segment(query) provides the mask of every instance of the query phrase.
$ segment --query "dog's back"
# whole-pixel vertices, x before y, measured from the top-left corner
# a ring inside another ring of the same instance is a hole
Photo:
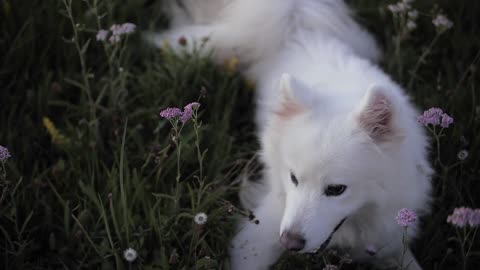
[[[236,57],[247,66],[269,58],[274,55],[290,40],[294,39],[297,34],[305,34],[314,35],[320,33],[335,37],[346,44],[350,44],[356,53],[362,57],[376,62],[379,57],[379,51],[374,39],[353,20],[350,11],[343,1],[335,0],[262,0],[181,0],[169,2],[167,8],[172,16],[172,26],[170,31],[157,35],[149,36],[153,42],[160,46],[165,39],[171,41],[171,46],[176,46],[175,41],[182,37],[186,37],[192,45],[203,38],[208,37],[207,49],[212,49],[220,62],[226,58]]]

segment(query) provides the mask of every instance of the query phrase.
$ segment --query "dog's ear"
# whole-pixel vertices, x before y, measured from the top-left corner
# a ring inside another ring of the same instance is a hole
[[[279,86],[281,94],[281,99],[276,111],[275,110],[276,115],[283,119],[289,119],[302,113],[306,110],[310,102],[308,95],[311,90],[305,85],[297,79],[291,75],[286,73],[281,76]]]
[[[389,91],[388,91],[381,86],[373,85],[367,90],[359,110],[355,114],[356,119],[363,130],[367,132],[372,139],[378,142],[388,141],[396,137],[395,127],[393,122],[395,110],[394,109],[394,101]]]

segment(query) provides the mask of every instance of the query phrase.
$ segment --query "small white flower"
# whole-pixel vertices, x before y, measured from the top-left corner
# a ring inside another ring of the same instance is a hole
[[[453,26],[453,22],[448,19],[445,15],[441,14],[439,14],[432,22],[438,30],[445,30],[450,28]]]
[[[457,156],[460,161],[464,161],[469,155],[468,151],[464,150],[462,150],[458,152]]]
[[[334,265],[329,264],[327,265],[322,269],[325,270],[336,270],[340,269],[338,267]]]
[[[396,5],[391,4],[393,5],[388,5],[387,8],[394,14],[399,13],[400,11],[399,7]]]
[[[406,26],[409,31],[412,31],[417,28],[417,23],[416,25],[415,21],[411,20],[408,20]]]
[[[410,1],[411,2],[413,1],[405,0],[394,4],[388,5],[387,7],[393,14],[402,13],[403,13],[411,9]]]
[[[129,248],[125,250],[123,254],[126,261],[130,262],[130,263],[136,260],[138,256],[137,251],[131,248]]]
[[[398,5],[397,6],[401,13],[402,12],[409,10],[411,7],[409,3],[400,2],[396,4]]]
[[[195,223],[199,225],[203,225],[207,222],[208,218],[208,217],[205,213],[201,212],[199,213],[197,213],[194,218]]]
[[[408,17],[413,20],[414,20],[418,18],[418,14],[419,14],[417,10],[412,10],[408,12]]]

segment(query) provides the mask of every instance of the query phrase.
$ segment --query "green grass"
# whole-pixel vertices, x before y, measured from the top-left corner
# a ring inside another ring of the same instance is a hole
[[[146,46],[137,35],[132,35],[115,50],[94,40],[98,26],[96,12],[83,1],[73,1],[72,16],[79,26],[76,38],[63,1],[17,0],[0,0],[0,144],[9,148],[13,156],[5,163],[6,177],[0,177],[0,269],[164,269],[223,269],[229,263],[226,249],[233,234],[234,216],[228,209],[237,204],[235,178],[250,160],[258,148],[252,123],[254,108],[252,97],[254,93],[241,76],[214,65],[208,58],[184,54],[178,56],[167,50],[159,50]],[[385,50],[383,68],[403,85],[420,108],[441,107],[456,119],[440,142],[441,153],[433,146],[430,159],[435,162],[433,213],[422,220],[423,233],[414,246],[414,252],[425,269],[480,269],[480,240],[472,237],[473,247],[468,258],[462,253],[455,228],[446,223],[446,217],[458,206],[480,207],[480,138],[477,134],[480,128],[479,76],[477,70],[480,57],[480,3],[476,1],[419,1],[415,5],[421,12],[417,29],[398,45],[393,38],[397,33],[392,17],[384,8],[390,1],[351,0],[359,15],[359,20],[373,32]],[[142,30],[164,28],[168,21],[159,11],[160,2],[144,0],[105,1],[97,3],[101,27],[108,28],[112,23],[133,22]],[[192,121],[186,123],[180,136],[181,156],[172,139],[174,133],[169,122],[158,117],[159,110],[169,106],[181,107],[197,99],[201,104],[198,118],[202,124],[195,129]],[[282,269],[302,268],[323,269],[323,258],[308,256],[285,256],[276,267]],[[431,23],[434,4],[455,23],[453,28],[440,35],[421,62],[421,56],[437,34]],[[129,265],[123,258],[123,252],[128,246],[138,250],[139,259]],[[52,137],[41,122],[48,116],[62,137]],[[194,225],[193,216],[199,212],[208,213],[208,223],[203,226]],[[464,162],[458,162],[457,153],[464,149],[470,153]],[[89,45],[80,58],[75,44],[81,49],[89,40]],[[348,269],[369,269],[363,265],[348,265]]]

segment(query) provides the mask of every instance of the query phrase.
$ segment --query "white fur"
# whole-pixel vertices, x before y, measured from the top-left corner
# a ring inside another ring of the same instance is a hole
[[[379,57],[379,51],[372,37],[355,22],[343,0],[186,0],[182,8],[174,5],[172,9],[175,16],[173,28],[165,33],[148,37],[158,45],[166,37],[174,47],[178,38],[185,36],[190,46],[208,35],[207,49],[212,49],[218,62],[233,56],[238,57],[246,75],[257,83],[257,122],[261,148],[262,160],[266,166],[264,177],[265,192],[253,192],[254,186],[244,185],[242,192],[255,203],[253,211],[260,224],[242,220],[230,250],[232,269],[267,269],[284,251],[278,238],[284,231],[296,231],[305,237],[306,245],[302,252],[315,251],[328,237],[338,223],[346,216],[346,221],[334,235],[329,246],[345,249],[355,260],[368,261],[380,266],[395,266],[402,256],[402,229],[395,221],[397,210],[408,207],[421,215],[428,211],[431,169],[427,159],[427,141],[416,119],[417,112],[399,86],[375,65]],[[325,196],[324,189],[331,184],[347,185],[346,191],[340,196]],[[403,265],[409,264],[409,269],[421,269],[408,249]],[[368,255],[365,250],[371,244],[379,250],[375,256]],[[408,229],[409,240],[414,238],[418,223]],[[291,171],[298,177],[299,185],[294,185],[290,178]]]

